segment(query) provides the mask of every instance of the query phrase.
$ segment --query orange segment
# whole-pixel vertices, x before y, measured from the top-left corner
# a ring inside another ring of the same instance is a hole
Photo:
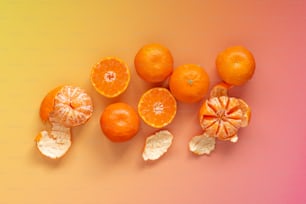
[[[241,110],[242,110],[244,114],[243,115],[241,127],[245,127],[248,126],[249,123],[251,118],[251,109],[247,104],[246,102],[241,99],[239,99]]]
[[[250,115],[250,110],[246,104],[240,105],[242,104],[241,100],[233,97],[221,96],[219,97],[214,97],[209,99],[204,102],[200,109],[200,123],[204,131],[210,136],[219,138],[221,140],[229,140],[232,138],[237,136],[238,129],[241,127],[246,126],[248,120],[249,120],[248,116]]]
[[[176,114],[177,106],[175,98],[172,95],[168,89],[164,88],[152,88],[145,92],[141,97],[138,104],[138,111],[140,116],[144,121],[144,122],[150,126],[157,128],[161,128],[171,123],[174,118]]]
[[[228,90],[233,86],[231,85],[230,85],[224,82],[221,82],[217,84],[213,86],[213,87],[210,92],[210,97],[217,97],[224,96],[228,96]]]
[[[118,96],[124,92],[127,88],[129,84],[130,80],[130,71],[127,64],[122,60],[118,58],[114,57],[107,57],[103,59],[92,68],[91,75],[91,82],[96,91],[102,95],[106,97],[111,98]]]
[[[216,66],[218,73],[222,80],[223,80],[227,83],[233,85],[241,85],[245,83],[252,78],[253,75],[255,70],[255,60],[252,53],[249,50],[242,46],[234,46],[226,49],[219,53],[216,60]]]
[[[194,103],[200,101],[206,94],[208,90],[210,82],[209,77],[205,69],[198,65],[192,64],[186,64],[181,66],[180,66],[175,69],[170,77],[169,82],[169,87],[171,92],[175,98],[179,101],[186,103]]]

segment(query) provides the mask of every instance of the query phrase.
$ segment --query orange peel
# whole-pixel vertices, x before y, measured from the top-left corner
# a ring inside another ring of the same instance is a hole
[[[122,94],[127,88],[129,84],[130,80],[130,71],[128,66],[123,60],[116,57],[106,57],[102,59],[97,64],[92,67],[90,79],[93,86],[98,93],[108,98],[113,98],[118,96]]]
[[[173,140],[173,135],[167,130],[161,130],[146,138],[144,150],[142,156],[145,161],[150,160],[157,160],[167,152],[171,145]]]
[[[209,155],[215,148],[215,144],[216,142],[214,137],[210,137],[209,135],[204,132],[202,135],[198,135],[193,137],[192,138],[189,143],[189,150],[195,154],[198,155],[202,155],[206,154]]]
[[[39,151],[45,156],[52,159],[56,159],[64,156],[69,149],[71,145],[71,128],[84,124],[91,118],[93,111],[93,106],[92,101],[89,95],[82,88],[75,86],[66,85],[64,86],[60,86],[54,89],[47,94],[44,98],[41,104],[39,113],[41,118],[43,122],[48,122],[50,127],[45,130],[41,131],[36,137],[36,145]]]

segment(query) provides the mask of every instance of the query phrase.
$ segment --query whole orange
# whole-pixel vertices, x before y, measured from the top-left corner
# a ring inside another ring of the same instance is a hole
[[[137,133],[139,131],[140,123],[139,117],[136,111],[129,105],[125,103],[119,102],[118,103],[114,103],[107,106],[103,112],[100,118],[100,125],[103,132],[107,138],[114,142],[122,142],[127,141],[134,137]]]
[[[248,81],[250,79],[251,79],[254,73],[255,69],[255,60],[252,54],[249,50],[242,46],[233,46],[235,47],[230,47],[219,53],[216,60],[216,66],[218,73],[222,80],[223,80],[227,83],[233,85],[241,85]]]
[[[162,45],[154,43],[150,44],[148,44],[142,47],[137,53],[134,59],[134,63],[137,74],[144,80],[148,82],[154,83],[158,83],[163,81],[167,79],[172,72],[173,70],[173,58],[171,53],[168,48]]]
[[[192,64],[186,64],[176,68],[170,77],[169,84],[169,86],[170,90],[176,99],[182,102],[188,103],[192,103],[196,102],[200,100],[204,97],[208,90],[210,82],[209,77],[207,73],[204,68],[198,65]]]

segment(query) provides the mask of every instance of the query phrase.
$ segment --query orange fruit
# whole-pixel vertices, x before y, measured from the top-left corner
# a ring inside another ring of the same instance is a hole
[[[130,71],[127,64],[122,60],[116,57],[107,57],[105,58],[104,58],[94,66],[93,67],[91,73],[91,82],[96,91],[102,95],[108,98],[113,98],[118,96],[124,92],[127,88],[129,84],[130,80]]]
[[[49,92],[43,100],[40,107],[40,116],[43,121],[48,121],[52,123],[58,123],[67,127],[73,127],[81,125],[87,122],[92,115],[93,111],[93,106],[91,98],[84,90],[76,86],[72,86],[66,85],[64,86],[60,86],[56,88]]]
[[[164,88],[155,87],[148,90],[144,93],[143,94],[140,99],[138,105],[138,113],[145,123],[152,127],[157,128],[161,128],[171,123],[174,118],[176,114],[177,108],[176,100],[175,99],[168,89]]]
[[[139,117],[136,111],[129,105],[125,103],[119,102],[118,103],[114,103],[107,106],[103,112],[100,118],[100,125],[103,132],[107,138],[114,142],[122,142],[127,141],[133,138],[137,133],[139,131],[140,123]]]
[[[251,79],[254,73],[255,69],[255,60],[252,54],[249,50],[242,46],[233,46],[235,47],[230,47],[219,53],[216,60],[216,66],[218,73],[222,80],[223,80],[227,83],[233,85],[241,85],[245,83],[250,79]]]
[[[137,53],[134,59],[134,63],[137,74],[144,80],[148,82],[155,83],[161,82],[167,79],[172,72],[173,70],[173,58],[171,53],[168,48],[167,48],[162,45],[154,43],[150,44],[148,44],[142,47]]]
[[[71,145],[71,127],[79,126],[87,122],[92,115],[93,109],[92,101],[89,95],[82,89],[78,87],[65,85],[66,86],[60,86],[50,91],[44,98],[41,104],[39,113],[41,118],[43,122],[49,122],[50,125],[49,130],[43,130],[37,135],[35,139],[37,147],[41,154],[47,157],[52,159],[56,159],[64,156],[69,149]]]
[[[198,101],[202,99],[206,94],[208,90],[210,82],[209,77],[207,73],[203,68],[198,65],[192,64],[186,64],[176,68],[170,77],[169,84],[169,86],[170,90],[176,99],[182,102],[189,103],[193,103]]]
[[[199,113],[199,117],[201,126],[206,134],[212,137],[215,137],[221,140],[231,140],[237,138],[237,133],[240,127],[244,127],[248,124],[250,117],[250,109],[248,105],[241,99],[233,97],[223,96],[218,97],[213,97],[207,100],[205,100],[200,109]]]

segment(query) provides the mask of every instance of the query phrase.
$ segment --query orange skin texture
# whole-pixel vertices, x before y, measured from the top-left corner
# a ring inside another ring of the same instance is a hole
[[[52,90],[46,95],[41,103],[39,114],[42,121],[45,122],[49,120],[50,113],[54,110],[54,100],[59,91],[63,88],[63,86],[59,86]]]
[[[139,130],[140,124],[140,120],[138,115],[136,111],[129,105],[125,103],[120,102],[118,103],[110,104],[110,105],[106,107],[102,114],[100,118],[100,125],[103,132],[107,138],[113,142],[123,142],[127,141],[131,139],[136,135]]]
[[[171,92],[177,100],[187,103],[192,103],[200,101],[206,94],[208,91],[210,82],[209,77],[207,73],[204,68],[200,67],[199,65],[191,64],[185,64],[175,69],[170,78],[169,83],[169,87]]]
[[[238,86],[243,84],[245,83],[252,78],[253,75],[255,70],[255,60],[252,54],[249,50],[242,46],[233,46],[235,47],[230,47],[219,53],[216,60],[216,66],[218,73],[222,80],[229,84]]]
[[[204,101],[199,111],[199,117],[200,123],[203,129],[209,136],[217,138],[221,140],[228,140],[237,135],[238,130],[242,127],[246,127],[249,123],[251,115],[251,110],[247,104],[241,99],[233,97],[223,96],[218,97],[213,97]]]
[[[149,44],[142,47],[137,53],[134,59],[134,61],[135,69],[138,75],[144,80],[151,83],[157,83],[161,82],[165,80],[169,77],[173,70],[173,58],[171,53],[168,48],[164,47],[164,46],[159,44],[153,43],[154,44]]]

